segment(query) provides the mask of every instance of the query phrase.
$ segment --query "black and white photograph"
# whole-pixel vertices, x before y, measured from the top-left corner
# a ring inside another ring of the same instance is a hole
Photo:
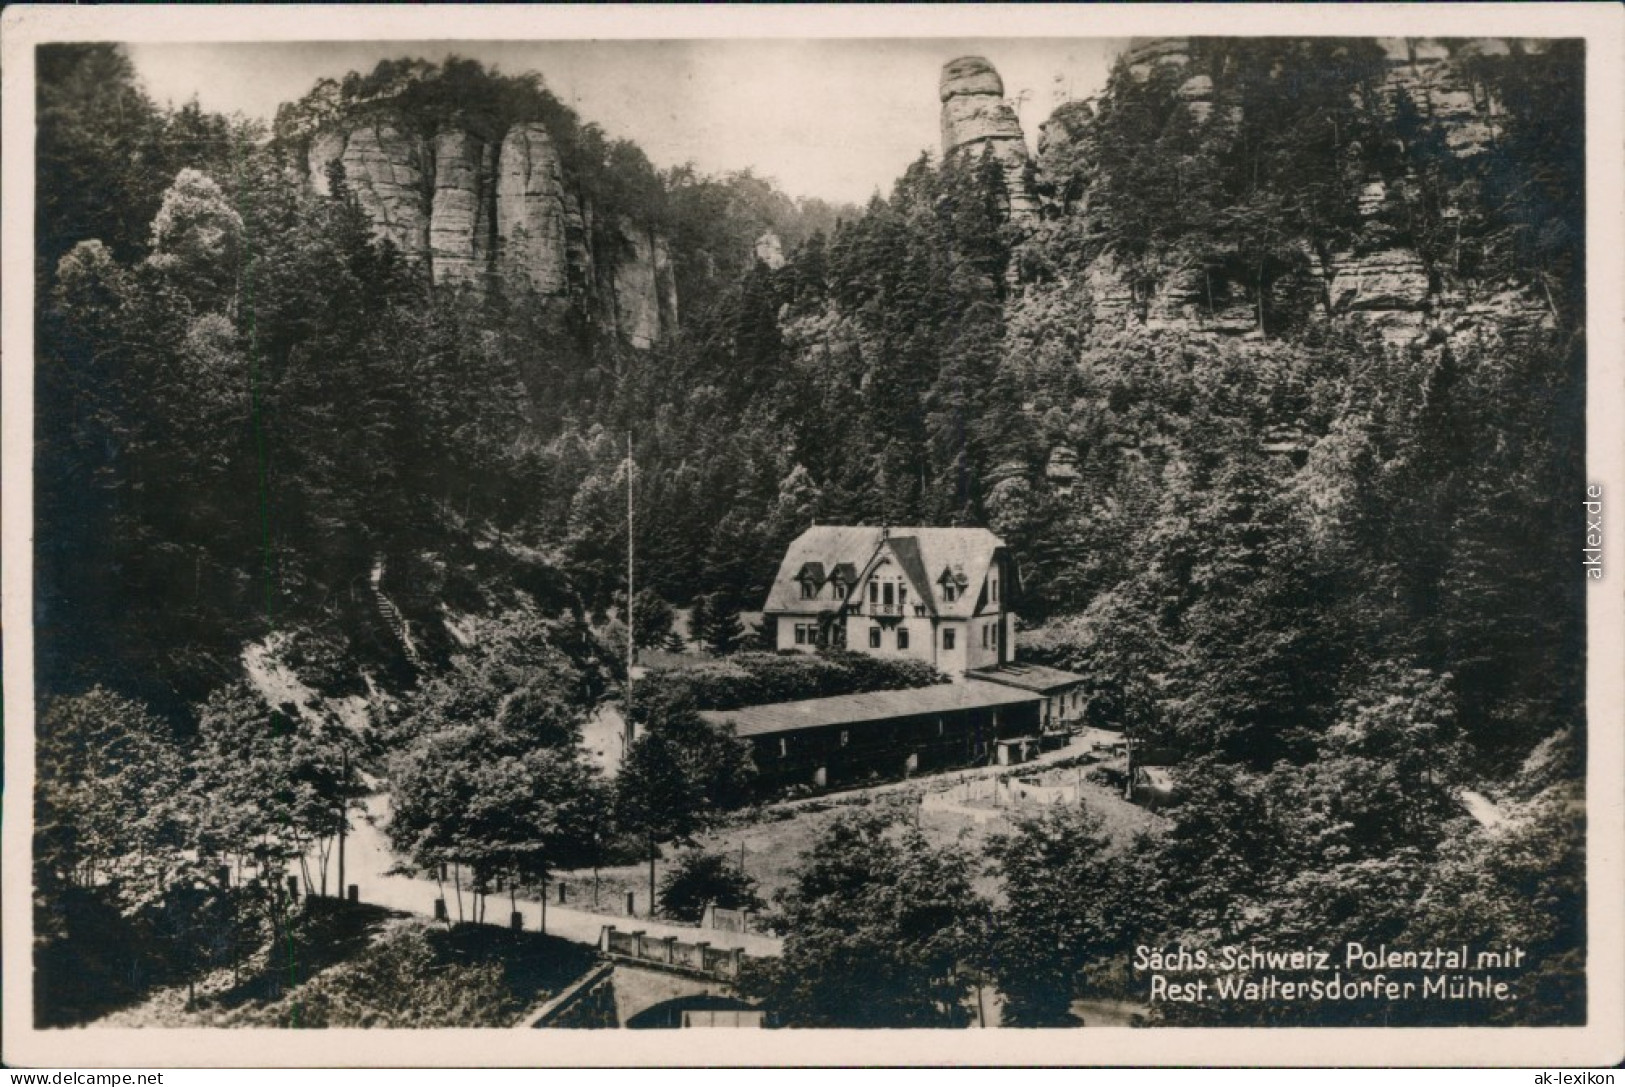
[[[1618,419],[1596,411],[1620,386],[1618,245],[1619,180],[1588,136],[1602,64],[1618,82],[1619,10],[1555,5],[1546,24],[1488,5],[1485,15],[1382,34],[1382,18],[1261,22],[1052,9],[1044,34],[980,17],[865,34],[825,11],[621,23],[428,13],[392,32],[379,10],[343,32],[314,9],[258,12],[277,34],[65,19],[7,37],[7,193],[6,466],[6,1026],[11,1048],[101,1063],[189,1064],[187,1038],[220,1055],[239,1031],[265,1063],[454,1063],[826,1063],[819,1032],[840,1031],[867,1063],[926,1063],[998,1043],[999,1063],[1149,1063],[1223,1039],[1236,1061],[1273,1064],[1288,1028],[1311,1028],[1347,1064],[1431,1051],[1470,1064],[1509,1038],[1611,1064],[1620,1044],[1619,732],[1617,615]],[[446,1030],[500,1031],[501,1054],[431,1045]]]

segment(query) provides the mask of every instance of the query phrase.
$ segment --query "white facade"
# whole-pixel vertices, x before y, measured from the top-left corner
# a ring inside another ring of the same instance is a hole
[[[1017,582],[1016,567],[999,540],[983,529],[879,529],[829,527],[811,529],[790,546],[764,612],[775,620],[777,649],[812,652],[827,644],[890,659],[911,659],[928,663],[950,676],[1011,661],[1015,654],[1015,616],[1009,605]]]

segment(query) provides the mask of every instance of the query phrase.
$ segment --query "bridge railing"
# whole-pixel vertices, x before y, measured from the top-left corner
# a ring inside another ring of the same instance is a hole
[[[623,933],[611,924],[601,928],[600,947],[605,953],[641,962],[701,973],[722,979],[735,980],[739,977],[743,956],[742,950],[735,948],[713,948],[708,941],[685,941],[673,936],[651,936],[641,929]]]

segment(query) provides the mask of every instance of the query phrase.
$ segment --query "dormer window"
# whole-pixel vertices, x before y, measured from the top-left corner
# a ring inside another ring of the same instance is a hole
[[[847,593],[847,587],[842,583],[838,581],[831,584],[835,600],[845,600]]]
[[[944,599],[946,602],[951,603],[957,599],[958,592],[957,587],[952,581],[945,581],[942,586]]]
[[[795,577],[801,584],[801,600],[812,600],[817,598],[820,588],[826,579],[825,569],[822,563],[816,562],[806,562]]]

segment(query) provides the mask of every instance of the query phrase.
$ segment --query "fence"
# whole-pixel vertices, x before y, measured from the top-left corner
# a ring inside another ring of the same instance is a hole
[[[684,941],[671,936],[662,937],[652,936],[641,930],[623,932],[610,924],[601,929],[600,949],[607,954],[710,976],[726,980],[738,980],[744,955],[739,948],[713,948],[707,941]]]
[[[984,822],[997,817],[997,810],[1002,809],[1077,803],[1080,799],[1080,788],[1076,781],[1045,785],[1034,779],[1003,779],[991,776],[966,776],[955,780],[949,780],[934,784],[921,796],[921,803],[928,810],[949,811],[972,817]],[[1064,771],[1069,777],[1077,771]]]
[[[1018,780],[1010,783],[1007,791],[1010,799],[1016,805],[1028,804],[1047,805],[1062,803],[1069,804],[1077,803],[1079,797],[1079,788],[1075,785],[1045,786]]]

